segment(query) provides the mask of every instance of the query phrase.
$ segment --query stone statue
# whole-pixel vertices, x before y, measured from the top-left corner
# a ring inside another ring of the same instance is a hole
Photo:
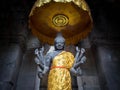
[[[83,64],[86,60],[86,58],[84,54],[85,53],[85,49],[84,48],[78,49],[80,48],[76,47],[76,53],[75,58],[71,52],[68,52],[64,50],[65,46],[65,40],[60,33],[59,33],[56,38],[55,37],[54,44],[55,50],[53,52],[47,53],[44,57],[43,51],[44,53],[44,47],[40,48],[41,49],[36,49],[35,52],[36,56],[35,61],[37,64],[39,68],[40,66],[41,70],[42,71],[38,71],[38,75],[40,79],[41,78],[46,74],[48,73],[48,90],[72,90],[71,83],[71,75],[69,74],[73,74],[77,76],[78,76],[82,74],[81,70],[79,66],[81,65],[79,64]]]

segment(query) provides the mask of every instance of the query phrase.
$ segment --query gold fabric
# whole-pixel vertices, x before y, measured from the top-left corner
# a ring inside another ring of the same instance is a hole
[[[69,52],[64,51],[62,52],[56,56],[54,58],[52,62],[52,66],[50,66],[55,68],[51,68],[50,73],[49,71],[48,84],[48,90],[72,90],[71,85],[71,78],[69,69],[71,68],[74,62],[74,58],[73,54]],[[60,68],[61,67],[63,68]]]
[[[72,2],[76,4],[78,6],[84,10],[89,11],[90,11],[90,10],[86,2],[84,1],[86,0],[52,0],[55,2],[60,2],[65,3]],[[30,13],[30,17],[33,13],[33,11],[36,7],[40,7],[43,6],[43,5],[51,2],[51,0],[37,0],[33,6],[33,7]],[[89,13],[90,15],[90,12]]]

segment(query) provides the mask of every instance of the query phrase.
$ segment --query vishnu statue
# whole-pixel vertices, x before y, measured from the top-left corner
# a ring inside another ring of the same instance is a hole
[[[76,75],[74,76],[78,76],[82,74],[80,67],[80,64],[83,64],[86,60],[86,58],[84,54],[85,53],[85,49],[84,48],[78,49],[80,48],[76,47],[76,54],[74,58],[74,55],[72,53],[64,50],[65,48],[65,40],[61,33],[59,33],[54,40],[54,46],[55,50],[51,52],[46,54],[45,56],[44,53],[44,47],[35,50],[36,58],[35,56],[35,61],[37,64],[39,68],[40,66],[41,70],[42,71],[38,71],[38,75],[40,79],[45,75],[48,73],[48,83],[47,90],[72,90],[71,79],[71,74]]]

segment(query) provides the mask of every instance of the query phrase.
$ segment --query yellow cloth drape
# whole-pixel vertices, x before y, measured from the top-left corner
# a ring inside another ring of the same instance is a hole
[[[56,56],[54,58],[52,64],[51,69],[49,73],[48,82],[48,90],[72,90],[71,85],[71,78],[69,69],[71,68],[74,62],[74,58],[73,54],[69,52],[64,51],[62,52]]]

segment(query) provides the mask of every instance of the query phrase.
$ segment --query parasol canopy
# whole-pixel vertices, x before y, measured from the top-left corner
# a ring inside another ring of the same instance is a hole
[[[52,44],[54,43],[54,39],[59,31],[60,32],[61,32],[65,39],[66,39],[66,43],[67,45],[72,44],[76,44],[82,39],[88,36],[88,35],[92,29],[93,25],[92,19],[91,15],[90,10],[87,4],[84,0],[37,0],[33,6],[30,13],[29,18],[29,26],[32,31],[33,34],[39,38],[39,40],[43,42],[44,43]]]

